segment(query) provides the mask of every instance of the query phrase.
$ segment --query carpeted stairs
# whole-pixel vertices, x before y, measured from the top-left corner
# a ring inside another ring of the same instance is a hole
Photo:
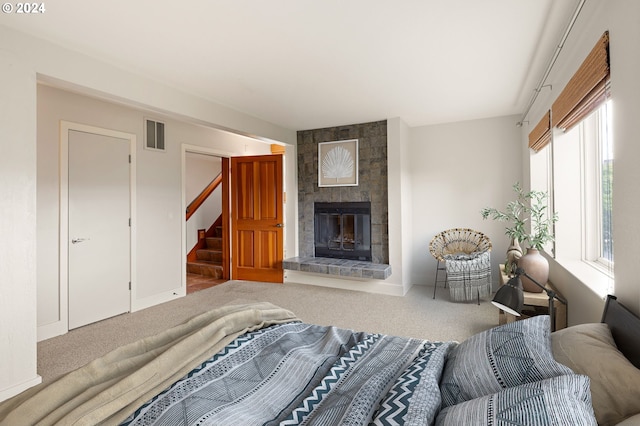
[[[221,227],[216,227],[215,232],[215,236],[205,238],[206,244],[206,248],[196,250],[196,261],[187,261],[187,273],[196,274],[208,277],[219,279],[223,278],[222,255],[222,246]]]

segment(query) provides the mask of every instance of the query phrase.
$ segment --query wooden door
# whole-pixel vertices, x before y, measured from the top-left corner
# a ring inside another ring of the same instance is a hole
[[[282,155],[267,155],[261,156],[234,157],[231,161],[231,176],[232,264],[232,279],[283,283],[283,272],[282,263],[284,254],[283,239],[284,216],[283,211],[283,162]]]

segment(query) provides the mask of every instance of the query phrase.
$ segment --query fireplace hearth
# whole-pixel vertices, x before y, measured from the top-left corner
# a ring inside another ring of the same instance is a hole
[[[371,240],[371,202],[356,202],[320,203],[314,203],[314,224],[315,228],[314,237],[315,257],[324,257],[368,261],[372,261]]]

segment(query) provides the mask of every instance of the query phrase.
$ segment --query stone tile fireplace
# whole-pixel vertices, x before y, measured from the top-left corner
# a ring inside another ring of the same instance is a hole
[[[298,163],[299,243],[299,258],[285,260],[285,269],[340,275],[385,279],[390,275],[388,237],[387,149],[387,121],[376,122],[302,131],[297,132]],[[316,231],[315,204],[320,203],[360,203],[365,202],[370,205],[370,236],[371,256],[369,260],[349,259],[334,259],[316,255],[315,242]],[[358,186],[318,187],[318,143],[350,139],[358,139]]]

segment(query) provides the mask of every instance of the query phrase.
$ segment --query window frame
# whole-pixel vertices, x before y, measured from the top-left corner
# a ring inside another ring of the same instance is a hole
[[[554,257],[556,261],[599,295],[605,295],[613,291],[614,281],[614,264],[601,256],[601,245],[603,234],[601,184],[602,168],[601,133],[606,126],[610,130],[610,123],[604,123],[600,111],[602,106],[571,129],[565,132],[558,129],[554,130],[551,144],[532,156],[543,156],[532,164],[532,173],[541,184],[547,175],[550,192],[550,205],[557,209],[560,220],[556,223]],[[611,104],[607,104],[608,120],[611,118]]]
[[[615,263],[614,252],[610,260],[604,256],[604,239],[603,176],[605,156],[603,151],[613,144],[611,129],[611,101],[607,101],[590,115],[581,126],[590,124],[595,128],[588,134],[584,134],[585,138],[594,138],[585,142],[591,143],[591,156],[587,155],[583,162],[585,166],[585,173],[594,174],[588,177],[586,181],[592,181],[591,186],[584,189],[582,194],[591,195],[592,200],[585,200],[585,216],[590,218],[584,224],[583,234],[586,242],[583,255],[583,261],[591,264],[613,278],[613,270]],[[587,232],[591,229],[596,229],[596,232]],[[609,159],[613,161],[613,153]],[[592,119],[592,123],[585,122]]]

